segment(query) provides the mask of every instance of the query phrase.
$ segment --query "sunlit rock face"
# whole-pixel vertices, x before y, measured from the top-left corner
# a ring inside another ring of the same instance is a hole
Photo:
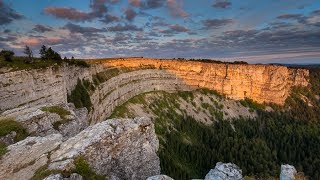
[[[206,63],[202,62],[170,60],[160,60],[144,58],[130,58],[128,59],[123,59],[108,61],[104,63],[105,66],[126,67],[133,67],[150,66],[159,69],[165,70],[173,74],[184,81],[187,84],[196,87],[204,87],[216,90],[224,94],[228,97],[234,99],[242,99],[247,97],[259,102],[271,102],[279,104],[283,104],[289,93],[291,87],[297,85],[306,86],[308,83],[309,71],[302,69],[291,69],[284,66],[266,65],[227,64]]]
[[[207,88],[216,90],[229,98],[239,100],[239,99],[250,98],[258,102],[270,102],[280,104],[284,103],[290,92],[291,87],[299,85],[304,86],[308,86],[309,71],[302,69],[291,69],[283,66],[267,65],[222,64],[188,61],[149,59],[145,58],[129,58],[125,59],[121,59],[102,61],[87,68],[71,66],[55,67],[51,67],[39,70],[25,70],[5,73],[0,75],[0,97],[2,97],[2,101],[0,101],[0,113],[15,108],[29,108],[44,104],[59,104],[67,102],[67,94],[72,91],[77,83],[77,79],[84,79],[93,83],[92,77],[98,73],[113,68],[131,68],[132,71],[119,74],[96,86],[95,90],[89,94],[94,108],[88,114],[91,124],[103,121],[107,117],[109,117],[116,106],[120,105],[136,95],[146,92],[162,90],[165,91],[184,91],[199,88]]]

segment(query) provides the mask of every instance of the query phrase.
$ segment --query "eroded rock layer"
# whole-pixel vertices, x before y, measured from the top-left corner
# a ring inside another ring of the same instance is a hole
[[[125,102],[131,98],[139,94],[146,92],[163,90],[166,91],[190,90],[190,87],[184,83],[181,79],[170,73],[164,70],[148,69],[150,70],[139,70],[127,73],[121,74],[99,85],[99,90],[97,90],[91,95],[91,99],[94,107],[91,118],[92,122],[99,122],[110,116],[115,107]]]
[[[45,104],[52,103],[67,103],[67,93],[74,89],[78,79],[91,79],[92,75],[93,75],[102,70],[102,66],[93,66],[90,68],[85,68],[73,66],[64,66],[62,67],[49,67],[44,69],[24,70],[16,71],[0,74],[0,95],[1,99],[0,104],[0,112],[6,110],[21,107],[32,107]]]
[[[307,86],[308,82],[309,71],[301,69],[291,69],[283,66],[265,65],[221,64],[190,61],[164,60],[137,58],[129,58],[127,59],[103,60],[89,68],[84,68],[72,66],[65,66],[58,68],[52,67],[40,70],[25,70],[5,73],[0,75],[0,113],[15,108],[20,112],[27,108],[45,104],[61,104],[67,102],[67,94],[71,92],[77,83],[77,79],[85,79],[93,82],[93,77],[100,72],[108,72],[111,68],[130,69],[130,71],[125,71],[110,77],[97,85],[94,91],[90,92],[90,96],[93,106],[88,116],[92,123],[100,122],[110,115],[116,106],[120,105],[136,95],[146,92],[161,90],[167,91],[186,90],[203,87],[216,90],[232,99],[242,99],[247,97],[259,102],[270,102],[279,104],[283,104],[290,92],[291,87],[297,85]]]
[[[131,58],[127,59],[120,59],[105,61],[103,65],[108,66],[137,68],[140,67],[152,67],[158,69],[163,69],[183,80],[188,85],[196,87],[202,87],[214,89],[224,94],[228,97],[234,99],[242,99],[247,97],[259,102],[270,102],[279,104],[283,104],[286,98],[288,97],[291,87],[298,85],[304,86],[308,85],[309,70],[300,69],[292,69],[284,66],[272,65],[258,65],[236,64],[220,64],[191,61],[171,60],[161,60],[142,58]]]

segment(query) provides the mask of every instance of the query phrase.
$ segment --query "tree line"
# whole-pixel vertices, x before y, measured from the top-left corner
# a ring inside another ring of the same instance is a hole
[[[55,61],[61,61],[62,59],[60,54],[52,49],[52,47],[47,47],[44,45],[43,44],[39,51],[40,56],[41,60],[46,61],[50,60]],[[28,46],[26,44],[22,52],[26,55],[25,62],[28,63],[32,63],[34,62],[34,58],[32,49]],[[15,54],[13,51],[4,49],[0,51],[0,56],[3,57],[4,60],[8,62],[12,62],[13,61],[13,57]],[[71,60],[74,60],[74,57],[72,56]],[[68,60],[65,56],[64,59],[64,60]]]
[[[73,56],[69,59],[66,56],[62,59],[60,54],[56,51],[51,48],[53,47],[48,47],[44,45],[43,44],[39,51],[40,57],[41,58],[35,58],[32,50],[27,44],[23,50],[23,53],[27,56],[21,57],[14,57],[15,53],[13,51],[9,50],[4,50],[4,49],[0,51],[0,60],[2,59],[5,61],[0,61],[0,65],[2,64],[1,63],[8,66],[31,67],[37,68],[38,67],[44,67],[49,66],[55,64],[60,65],[64,62],[70,65],[74,65],[84,67],[90,67],[90,64],[89,64],[84,61],[75,59]]]

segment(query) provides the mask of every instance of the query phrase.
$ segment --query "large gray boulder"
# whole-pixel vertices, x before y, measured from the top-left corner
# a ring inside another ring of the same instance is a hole
[[[297,172],[294,166],[288,165],[290,164],[284,164],[286,165],[281,165],[281,167],[280,180],[294,180],[295,178],[295,174],[296,176]]]
[[[70,163],[72,163],[73,159],[81,155],[85,158],[90,165],[98,174],[103,175],[110,179],[141,179],[145,180],[148,177],[160,174],[160,162],[156,153],[158,149],[159,143],[154,130],[154,126],[150,119],[144,118],[137,118],[133,119],[112,119],[90,126],[75,136],[62,143],[59,149],[51,154],[51,163],[49,166],[50,169],[66,169],[67,166],[71,167]]]
[[[207,175],[205,176],[205,180],[239,180],[243,178],[242,175],[242,171],[237,165],[230,163],[225,163],[220,162],[216,163],[215,169],[211,169]]]
[[[48,153],[57,148],[61,144],[62,140],[62,134],[52,134],[45,137],[29,137],[17,143],[11,145],[7,147],[8,152],[4,155],[2,157],[0,161],[0,179],[8,179],[12,180],[19,179],[29,179],[33,176],[35,171],[42,166],[47,164],[48,160]]]

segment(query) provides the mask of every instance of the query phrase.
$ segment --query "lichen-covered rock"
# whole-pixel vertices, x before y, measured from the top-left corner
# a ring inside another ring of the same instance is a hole
[[[14,118],[15,120],[19,122],[27,129],[28,133],[29,133],[35,136],[46,136],[46,135],[58,133],[58,131],[54,130],[52,124],[57,121],[60,121],[61,119],[59,115],[54,113],[45,112],[41,110],[43,107],[48,106],[53,106],[53,104],[43,104],[45,105],[34,106],[36,107],[24,108],[17,108],[6,111],[2,114],[2,116]]]
[[[237,165],[230,163],[225,163],[219,162],[217,163],[216,164],[215,169],[211,169],[207,175],[206,174],[205,180],[238,180],[242,179],[242,171]]]
[[[155,133],[153,123],[148,118],[137,118],[133,119],[113,119],[102,122],[87,128],[75,136],[62,143],[59,149],[51,154],[52,163],[56,163],[55,167],[59,167],[58,162],[65,163],[67,159],[73,159],[81,155],[87,160],[90,165],[98,174],[106,176],[111,179],[145,179],[151,176],[160,174],[160,162],[156,152],[158,149],[159,143]]]
[[[297,172],[294,166],[292,166],[287,164],[285,165],[281,165],[281,167],[280,180],[294,180],[295,178],[295,174],[296,176]]]
[[[172,178],[166,175],[155,175],[157,176],[148,177],[147,180],[174,180]]]
[[[63,180],[63,176],[60,174],[53,174],[49,176],[42,180]]]
[[[55,149],[61,144],[62,140],[62,136],[59,134],[52,134],[45,137],[29,137],[21,141],[11,145],[7,147],[8,151],[5,155],[3,155],[0,161],[0,179],[30,179],[33,175],[36,170],[47,163],[48,159],[47,157],[47,153]]]
[[[88,110],[85,108],[74,109],[73,104],[69,105],[71,106],[67,107],[67,108],[70,113],[71,114],[67,117],[66,118],[70,120],[70,121],[66,123],[59,126],[59,132],[63,135],[64,139],[67,139],[74,136],[83,130],[89,125],[88,116]]]
[[[17,133],[14,131],[11,132],[5,136],[1,137],[0,138],[0,143],[2,143],[6,145],[6,146],[10,145],[14,143],[14,138],[15,138]]]
[[[88,110],[85,108],[80,108],[76,109],[72,103],[68,103],[66,104],[55,104],[57,105],[50,104],[46,104],[30,108],[25,108],[23,109],[19,108],[6,111],[2,115],[7,117],[11,117],[15,119],[19,122],[26,128],[29,133],[35,136],[46,136],[50,134],[58,134],[56,133],[62,134],[65,140],[75,135],[86,128],[89,124],[88,117]],[[59,121],[64,121],[59,114],[45,111],[43,108],[48,107],[52,107],[54,106],[58,106],[71,113],[63,118],[68,120],[57,127],[54,127],[54,124]]]
[[[65,178],[60,174],[53,174],[45,178],[44,180],[81,180],[83,179],[81,175],[74,173],[72,174],[71,174],[70,178]]]

